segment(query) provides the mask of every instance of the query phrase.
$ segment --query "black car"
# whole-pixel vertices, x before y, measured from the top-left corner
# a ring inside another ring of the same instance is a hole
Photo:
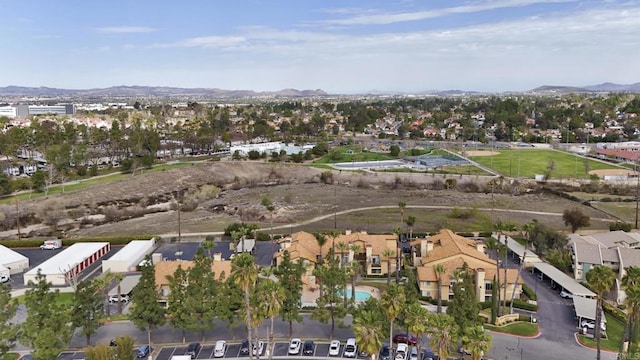
[[[117,340],[114,338],[115,339],[111,339],[109,345],[112,346],[117,346]]]
[[[191,359],[195,359],[201,348],[201,347],[200,343],[192,343],[190,344],[189,345],[186,354],[191,356]]]
[[[390,348],[388,344],[383,344],[383,346],[380,351],[379,358],[381,360],[389,360],[391,356],[391,353]]]
[[[243,339],[241,343],[240,352],[241,355],[248,355],[249,353],[249,342],[247,339]]]
[[[315,345],[313,341],[312,340],[308,340],[304,342],[303,349],[303,354],[306,355],[313,355],[315,350]]]

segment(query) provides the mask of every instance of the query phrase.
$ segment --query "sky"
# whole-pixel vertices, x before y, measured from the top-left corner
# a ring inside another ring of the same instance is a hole
[[[62,1],[40,0],[0,0],[2,15],[0,30],[0,86],[42,86],[73,89],[99,88],[122,85],[193,87],[273,91],[287,88],[322,89],[334,95],[376,91],[412,92],[459,89],[469,91],[524,91],[543,85],[585,86],[606,82],[626,84],[640,82],[640,0],[349,0],[156,0]]]

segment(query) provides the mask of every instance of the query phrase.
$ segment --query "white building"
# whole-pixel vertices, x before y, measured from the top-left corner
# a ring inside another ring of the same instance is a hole
[[[29,267],[29,259],[25,256],[2,245],[0,245],[0,266],[8,269],[11,274],[19,273],[25,270]]]
[[[155,249],[155,239],[149,240],[133,240],[114,255],[108,259],[102,262],[102,272],[105,273],[109,271],[115,273],[121,273],[135,271],[138,264],[149,254]]]
[[[24,274],[24,281],[26,285],[30,281],[35,283],[38,271],[45,276],[46,280],[55,286],[63,286],[67,284],[67,279],[71,279],[76,277],[85,269],[94,263],[110,251],[110,243],[106,242],[102,242],[86,243],[80,242],[72,245],[46,261]]]
[[[12,119],[16,117],[17,115],[17,110],[15,107],[11,106],[2,106],[4,107],[0,107],[0,116],[5,116]]]

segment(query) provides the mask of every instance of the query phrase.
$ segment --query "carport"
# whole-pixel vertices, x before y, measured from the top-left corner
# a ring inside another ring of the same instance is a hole
[[[526,249],[526,257],[524,260],[523,258],[525,254],[525,247],[513,239],[507,236],[508,241],[507,244],[508,250],[517,255],[521,262],[524,261],[526,267],[531,264],[541,262],[541,259],[530,249]],[[493,233],[492,237],[499,239],[499,242],[504,245],[505,236],[501,236],[497,233]]]
[[[595,299],[587,298],[579,296],[574,296],[573,301],[575,313],[578,320],[578,327],[580,327],[583,320],[592,320],[595,324],[597,302]],[[606,325],[607,321],[603,311],[601,318],[601,322]],[[602,333],[606,338],[606,330],[603,330]]]
[[[108,294],[109,296],[116,295],[130,295],[134,288],[138,283],[142,275],[132,275],[124,277],[122,281],[120,282],[119,286],[117,285],[110,290]],[[118,294],[118,286],[120,289],[120,294]]]
[[[543,262],[533,263],[534,268],[549,278],[554,282],[575,296],[590,298],[594,298],[596,295],[578,282],[550,264]]]

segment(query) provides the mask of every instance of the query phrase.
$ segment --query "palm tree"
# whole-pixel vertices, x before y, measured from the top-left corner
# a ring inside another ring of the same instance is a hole
[[[488,353],[491,348],[492,339],[491,335],[485,332],[482,326],[478,325],[465,329],[464,334],[462,340],[464,347],[464,349],[470,352],[472,360],[481,360],[485,353]]]
[[[401,260],[400,255],[401,251],[400,246],[400,242],[402,233],[402,229],[400,227],[396,227],[393,232],[397,235],[396,246],[396,266],[395,270],[396,274],[396,284],[399,284],[399,278],[400,262]]]
[[[122,313],[122,301],[120,301],[121,291],[121,283],[124,277],[123,274],[115,274],[114,273],[113,278],[117,283],[117,296],[118,294],[117,311],[120,316]]]
[[[270,240],[273,241],[273,212],[275,211],[275,207],[273,203],[269,198],[265,196],[261,201],[261,205],[264,206],[267,211],[269,211],[270,215]]]
[[[269,360],[272,360],[274,343],[273,339],[274,329],[274,318],[279,315],[285,298],[286,296],[283,289],[280,284],[271,280],[266,280],[261,290],[261,301],[264,308],[264,313],[270,320],[270,327],[268,337],[268,344],[271,349],[269,352]]]
[[[352,261],[350,265],[350,269],[351,291],[351,301],[355,303],[355,281],[361,270],[361,264],[357,261]],[[359,244],[354,243],[349,245],[349,250],[353,252],[354,256],[359,253],[360,249]]]
[[[395,284],[390,285],[382,296],[380,302],[383,308],[386,309],[386,314],[388,319],[390,323],[389,344],[392,344],[393,332],[393,327],[394,321],[402,311],[405,305],[406,301],[406,297],[404,292],[404,288],[399,286]]]
[[[344,257],[344,254],[348,252],[349,250],[349,244],[343,241],[343,242],[338,243],[336,246],[338,250],[337,252],[340,256],[340,266],[342,266],[344,265],[343,261]]]
[[[447,314],[432,314],[429,320],[429,328],[427,332],[431,340],[431,348],[437,351],[440,359],[447,359],[450,353],[450,348],[453,346],[458,334],[457,326],[453,318]]]
[[[401,200],[398,204],[400,210],[401,218],[401,224],[405,223],[404,222],[404,213],[406,205],[406,203],[402,201]]]
[[[389,249],[384,249],[381,255],[386,259],[387,263],[387,286],[391,285],[390,284],[391,270],[390,264],[391,266],[391,257],[395,255],[393,251]]]
[[[437,313],[440,314],[442,311],[442,278],[446,271],[446,267],[442,264],[436,264],[432,266],[437,277],[438,287]]]
[[[382,324],[377,314],[373,311],[369,310],[370,311],[361,311],[357,313],[354,319],[353,331],[356,338],[356,341],[361,350],[372,356],[382,347]]]
[[[513,312],[513,304],[515,296],[516,290],[517,285],[520,279],[521,274],[524,269],[528,245],[530,240],[530,236],[531,232],[537,224],[537,220],[535,219],[531,222],[523,225],[522,229],[526,236],[524,249],[522,258],[520,264],[515,283],[513,287],[511,299],[510,304],[510,309],[509,313],[512,314]]]
[[[413,227],[415,224],[416,220],[415,216],[410,216],[412,215],[408,216],[405,222],[408,227],[409,231],[409,240],[411,240],[413,235]]]
[[[600,335],[602,319],[602,305],[604,294],[610,290],[614,283],[615,279],[615,275],[611,268],[600,265],[593,268],[587,272],[586,277],[587,281],[591,288],[596,294],[597,307],[596,308],[596,316],[594,329],[594,333],[596,340],[596,345],[597,351],[596,356],[596,360],[601,360],[601,340]]]
[[[232,258],[232,275],[235,282],[244,292],[245,308],[247,323],[248,338],[250,342],[250,346],[251,348],[252,334],[250,300],[251,289],[254,287],[258,277],[258,270],[254,261],[254,259],[249,253],[244,252]],[[252,353],[250,350],[250,357],[252,360]]]
[[[405,324],[408,332],[414,335],[419,339],[427,332],[428,328],[428,321],[430,313],[427,309],[423,307],[418,302],[414,302],[406,308]],[[420,342],[418,341],[417,345],[418,349],[418,353],[420,353]]]
[[[502,247],[500,243],[493,237],[489,237],[485,242],[487,248],[491,250],[495,250],[497,255],[497,259],[499,259],[501,252]],[[500,279],[499,262],[500,261],[496,260],[496,271],[497,285],[498,287],[496,303],[497,305],[496,314],[500,317],[500,288],[501,284]]]
[[[499,231],[500,236],[504,236],[504,241],[505,241],[503,249],[503,253],[502,253],[504,261],[504,293],[502,298],[503,300],[503,305],[501,308],[503,311],[506,306],[507,294],[508,281],[507,274],[508,267],[507,266],[508,244],[508,236],[504,233],[508,231],[510,232],[516,230],[516,224],[506,221],[501,221],[495,224],[496,229]]]

